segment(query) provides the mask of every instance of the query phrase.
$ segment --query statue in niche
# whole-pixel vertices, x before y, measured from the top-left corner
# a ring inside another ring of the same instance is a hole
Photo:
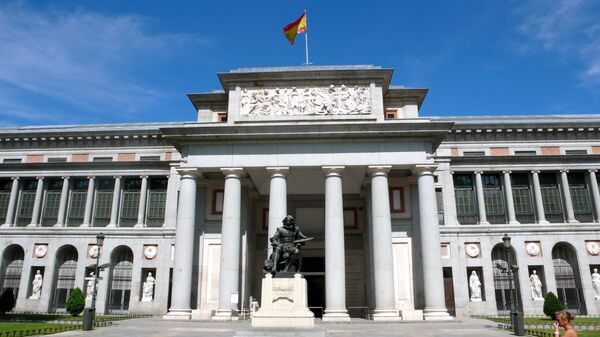
[[[481,283],[476,271],[473,270],[469,278],[469,285],[471,292],[470,300],[473,301],[482,301],[481,294]]]
[[[31,295],[28,299],[40,299],[41,295],[41,291],[43,283],[43,277],[40,270],[37,270],[33,280],[32,283],[32,291]]]
[[[592,278],[592,282],[594,293],[595,299],[600,300],[600,273],[598,273],[598,269],[596,268],[593,269]]]
[[[95,276],[94,272],[90,272],[89,275],[89,277],[85,278],[87,280],[86,287],[86,301],[91,301],[93,294],[93,288],[95,280]]]
[[[270,242],[273,248],[273,252],[269,258],[264,263],[263,272],[266,274],[270,273],[274,275],[278,273],[294,273],[300,271],[302,262],[301,258],[300,249],[306,242],[313,239],[312,237],[306,237],[300,230],[295,220],[290,214],[282,220],[283,226],[278,228],[274,236],[270,238]]]
[[[148,272],[145,282],[143,283],[142,292],[142,302],[151,302],[153,298],[153,295],[155,283],[155,278],[153,277],[151,272]]]
[[[544,300],[542,292],[542,287],[543,285],[538,275],[536,270],[533,270],[532,273],[529,278],[530,282],[531,295],[533,300],[536,301],[542,301]]]

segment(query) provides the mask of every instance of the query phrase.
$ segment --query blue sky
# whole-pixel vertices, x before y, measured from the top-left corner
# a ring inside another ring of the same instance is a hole
[[[215,73],[242,67],[301,65],[304,61],[304,36],[299,36],[295,46],[290,46],[281,31],[283,26],[297,18],[307,8],[311,63],[318,65],[345,64],[371,64],[394,68],[393,84],[431,89],[420,112],[425,116],[573,114],[600,114],[600,20],[600,1],[567,0],[517,1],[502,0],[444,1],[187,1],[94,1],[90,0],[14,1],[0,2],[0,126],[173,121],[193,121],[196,114],[185,94],[221,89]]]

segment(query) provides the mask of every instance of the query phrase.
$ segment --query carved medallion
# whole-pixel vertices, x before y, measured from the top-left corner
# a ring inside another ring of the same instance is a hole
[[[594,256],[600,254],[600,245],[596,242],[594,241],[590,241],[586,243],[586,247],[589,254]]]
[[[99,255],[100,251],[99,246],[95,245],[90,245],[88,249],[88,256],[91,258],[97,258]]]
[[[540,247],[538,242],[528,242],[526,245],[526,249],[527,253],[531,256],[537,256],[540,252]]]
[[[157,254],[157,246],[153,245],[148,245],[144,247],[143,255],[149,260],[153,259]]]
[[[36,257],[38,258],[42,258],[46,256],[48,250],[48,246],[44,244],[39,244],[41,245],[36,245],[34,252]]]
[[[478,257],[480,253],[480,250],[477,244],[471,243],[470,244],[466,244],[465,249],[466,253],[469,257],[474,258]]]
[[[369,86],[357,86],[333,85],[327,87],[283,88],[251,89],[243,88],[240,99],[240,117],[265,116],[291,116],[314,115],[348,115],[371,114],[371,99]]]

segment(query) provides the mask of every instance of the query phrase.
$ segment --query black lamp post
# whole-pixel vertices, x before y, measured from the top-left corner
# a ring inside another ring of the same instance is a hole
[[[101,248],[103,244],[105,237],[101,232],[96,237],[96,245],[98,250],[96,256],[96,260],[94,278],[93,282],[92,297],[90,308],[86,308],[84,311],[83,324],[83,330],[88,331],[92,329],[95,318],[95,308],[97,293],[97,284],[99,275],[100,267],[99,263]]]
[[[509,237],[507,233],[502,238],[506,254],[507,267],[506,272],[508,277],[509,287],[509,301],[511,322],[515,335],[520,336],[525,336],[524,330],[523,313],[518,311],[518,306],[515,300],[515,290],[513,286],[514,278],[514,272],[519,268],[512,265],[511,256],[511,248],[512,248],[510,235]]]

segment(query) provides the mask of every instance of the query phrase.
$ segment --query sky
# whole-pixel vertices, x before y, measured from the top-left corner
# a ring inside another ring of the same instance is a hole
[[[391,84],[430,89],[420,112],[422,116],[452,116],[600,114],[600,19],[600,1],[569,0],[375,1],[302,1],[296,0],[224,1],[22,0],[2,0],[0,4],[0,126],[195,121],[195,111],[185,94],[221,90],[216,74],[243,67],[296,66],[304,64],[304,36],[299,35],[293,47],[284,37],[282,28],[307,10],[310,63],[317,65],[371,64],[395,69]]]

